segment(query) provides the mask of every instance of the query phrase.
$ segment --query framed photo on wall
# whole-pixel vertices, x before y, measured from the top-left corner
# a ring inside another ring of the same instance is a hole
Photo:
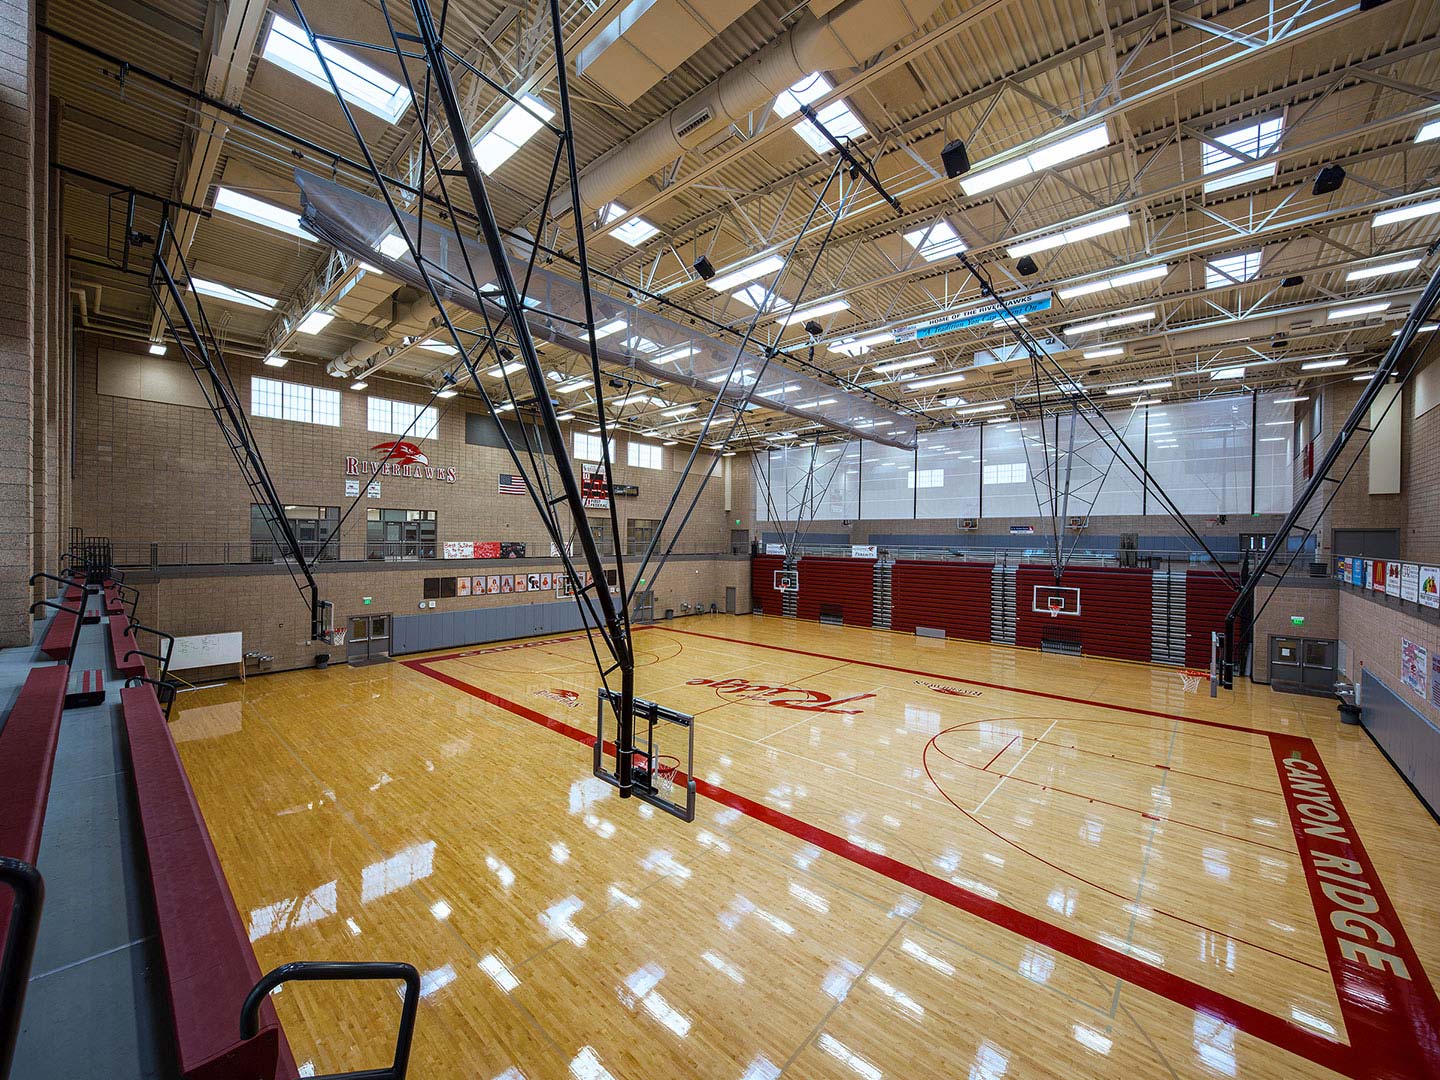
[[[461,576],[456,579],[456,596],[469,596],[471,593],[471,580],[470,576]]]
[[[501,584],[501,575],[488,575],[487,580],[487,591],[492,594],[498,594],[502,591]]]
[[[527,576],[524,574],[516,574],[514,577],[514,591],[518,593],[527,591]]]
[[[488,577],[484,575],[477,575],[473,577],[472,588],[472,595],[485,595],[488,591]]]
[[[529,573],[527,576],[528,587],[530,591],[540,591],[541,587],[541,573]]]
[[[552,573],[540,573],[540,587],[542,591],[549,591],[552,586]]]
[[[513,575],[500,575],[500,593],[513,593],[515,580]]]

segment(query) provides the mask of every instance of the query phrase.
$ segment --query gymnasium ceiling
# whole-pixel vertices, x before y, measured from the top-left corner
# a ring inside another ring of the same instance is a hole
[[[976,419],[968,409],[1034,395],[1029,362],[1003,362],[1015,338],[993,323],[906,345],[864,338],[982,304],[979,282],[950,255],[930,261],[904,235],[945,223],[1006,297],[1054,290],[1055,305],[1028,318],[1035,335],[1060,340],[1059,363],[1101,401],[1134,401],[1104,391],[1162,381],[1146,399],[1194,399],[1350,379],[1372,367],[1437,260],[1440,212],[1376,225],[1376,215],[1440,199],[1440,138],[1416,140],[1426,126],[1440,136],[1440,4],[1391,0],[1366,13],[1340,0],[1094,4],[1053,0],[849,0],[840,14],[870,5],[891,34],[919,26],[873,55],[856,55],[823,72],[840,100],[866,131],[854,143],[902,206],[900,214],[858,183],[823,246],[824,210],[776,291],[803,309],[833,302],[809,362],[806,331],[762,315],[755,339],[793,353],[775,359],[938,424]],[[103,57],[51,36],[52,90],[60,105],[52,156],[62,173],[73,295],[84,326],[140,341],[159,340],[162,328],[145,283],[151,248],[132,248],[130,274],[121,269],[126,201],[95,178],[208,210],[221,187],[296,212],[295,166],[365,187],[361,174],[314,147],[358,158],[358,147],[331,95],[261,56],[275,13],[294,21],[294,8],[191,0],[63,0],[48,7],[48,27],[104,53]],[[742,331],[755,311],[706,285],[691,267],[703,253],[721,273],[791,247],[836,156],[814,151],[766,101],[620,191],[594,189],[654,226],[654,234],[631,247],[589,207],[591,265],[706,318]],[[274,310],[207,299],[206,310],[229,351],[338,370],[382,392],[387,379],[433,384],[453,360],[416,345],[437,331],[417,297],[318,244],[219,211],[176,218],[194,275],[276,300]],[[562,1],[569,56],[600,47],[622,10],[651,17],[609,47],[669,54],[641,79],[633,55],[615,51],[570,80],[580,171],[671,112],[684,119],[696,94],[838,5],[832,2],[656,0],[649,8],[616,0]],[[558,108],[546,5],[456,0],[448,8],[447,42],[494,81]],[[537,225],[556,142],[542,132],[495,169],[487,181],[499,223],[573,252],[573,228]],[[412,112],[393,123],[355,111],[371,150],[392,176],[413,177],[419,137]],[[303,7],[316,32],[375,42],[387,35],[377,3],[316,0]],[[697,395],[678,386],[642,381],[653,397],[617,413],[625,428],[683,439],[695,426],[659,415]],[[941,167],[941,146],[960,138],[969,150],[972,186],[984,169],[1039,154],[1028,175],[970,194]],[[472,138],[488,133],[508,102],[469,75],[459,85]],[[209,94],[313,146],[199,105],[179,91],[116,66],[116,59]],[[1123,216],[1129,224],[1034,253],[1038,273],[1020,276],[1013,247]],[[814,424],[760,409],[750,414],[753,446]],[[1056,142],[1100,128],[1083,154],[1049,165]],[[1228,158],[1221,137],[1265,122],[1264,136]],[[1326,164],[1341,164],[1347,177],[1335,192],[1314,195],[1311,186]],[[582,358],[547,345],[544,360],[561,372],[581,370]],[[373,66],[399,77],[392,56],[351,48]],[[297,329],[317,309],[335,316],[318,334]],[[137,226],[154,235],[155,205],[141,198]],[[934,358],[897,372],[874,367],[919,356]],[[414,22],[403,2],[390,9],[401,31]],[[1116,327],[1075,331],[1076,325],[1130,316]],[[810,286],[797,298],[798,283],[818,253]],[[1096,283],[1148,270],[1129,285]],[[722,26],[695,31],[698,11]],[[595,408],[568,400],[583,421]]]

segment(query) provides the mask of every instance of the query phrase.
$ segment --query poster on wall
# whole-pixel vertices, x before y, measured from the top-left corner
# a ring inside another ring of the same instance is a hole
[[[1430,566],[1422,566],[1419,570],[1419,602],[1421,606],[1432,608],[1440,607],[1440,567]]]
[[[1440,708],[1440,650],[1431,654],[1430,683],[1430,703],[1437,708]]]
[[[514,575],[501,575],[499,579],[500,587],[499,591],[502,593],[514,593]]]
[[[1429,656],[1425,647],[1402,636],[1401,643],[1401,668],[1400,673],[1401,681],[1423,699],[1426,697],[1428,679],[1430,672]]]
[[[1401,595],[1401,579],[1402,575],[1401,564],[1397,562],[1387,562],[1386,567],[1386,594],[1398,597]]]
[[[523,558],[526,554],[526,544],[523,542],[500,542],[500,557],[505,558]]]
[[[1418,591],[1420,567],[1416,564],[1402,564],[1400,594],[1402,599],[1414,603],[1418,603]]]
[[[378,481],[374,481],[367,485],[366,492],[367,497],[375,499],[381,498],[381,483]]]
[[[442,548],[442,558],[447,559],[473,559],[475,555],[475,546],[473,542],[463,541],[444,541]]]
[[[1364,561],[1357,558],[1351,560],[1351,584],[1357,586],[1364,586]]]
[[[1378,590],[1383,592],[1383,564],[1367,559],[1365,563],[1365,587],[1373,591]]]
[[[1350,559],[1347,557],[1340,557],[1336,559],[1335,576],[1343,583],[1348,583],[1350,579]]]
[[[484,575],[478,575],[473,577],[472,586],[472,595],[485,595],[488,591],[488,577]]]
[[[558,573],[554,575],[555,595],[559,598],[567,598],[573,596],[573,591],[571,587],[569,577],[564,573]]]
[[[493,559],[501,557],[501,544],[497,541],[492,541],[482,542],[478,541],[474,543],[474,557],[478,559]]]
[[[782,543],[767,543],[765,546],[765,555],[777,555],[784,556],[786,553],[786,546]]]
[[[345,484],[344,493],[346,498],[353,498],[360,496],[360,483],[358,479],[346,479]]]
[[[549,555],[557,558],[560,554],[559,546],[552,540],[549,545]],[[565,555],[573,557],[574,553],[574,545],[573,541],[568,541],[565,545]]]
[[[501,575],[487,575],[487,591],[491,594],[498,594],[502,591],[501,586]]]
[[[471,593],[471,578],[468,576],[459,576],[456,580],[456,596],[469,596]]]
[[[527,586],[530,591],[540,591],[542,587],[541,578],[541,574],[538,572],[527,574]]]

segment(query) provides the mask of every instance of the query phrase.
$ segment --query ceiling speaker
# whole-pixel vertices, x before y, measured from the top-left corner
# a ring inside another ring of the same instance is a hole
[[[695,261],[693,265],[694,268],[701,278],[708,281],[715,276],[716,271],[708,257],[701,255]]]
[[[971,166],[967,150],[962,140],[957,139],[945,145],[941,153],[942,161],[947,177],[953,179],[961,176],[968,172]]]
[[[1281,287],[1289,288],[1301,285],[1304,281],[1304,277],[1297,275],[1285,277],[1281,282]]]
[[[1016,270],[1023,276],[1032,276],[1038,272],[1038,266],[1033,258],[1027,255],[1019,259],[1016,264]]]
[[[1317,196],[1332,192],[1340,188],[1346,177],[1346,172],[1340,165],[1332,164],[1323,168],[1317,176],[1312,187],[1312,194]]]

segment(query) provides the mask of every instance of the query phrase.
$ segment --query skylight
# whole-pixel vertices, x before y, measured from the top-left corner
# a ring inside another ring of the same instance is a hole
[[[451,356],[458,355],[458,349],[453,345],[444,343],[433,339],[430,339],[417,343],[416,347],[429,351]]]
[[[325,42],[320,42],[319,46],[343,98],[348,102],[394,124],[409,106],[410,98],[403,86],[380,71]],[[273,18],[262,53],[264,58],[308,82],[329,91],[332,84],[304,32],[299,26],[277,14]]]
[[[371,246],[381,254],[393,260],[398,260],[409,254],[409,248],[405,238],[396,233],[392,232],[383,237],[376,243]]]
[[[296,329],[301,333],[312,335],[322,332],[334,319],[334,314],[318,310],[312,312],[297,325]]]
[[[1214,289],[1248,281],[1257,275],[1260,269],[1261,253],[1258,249],[1213,259],[1206,263],[1206,288]]]
[[[218,187],[213,209],[232,216],[306,240],[315,241],[315,237],[301,226],[299,214],[226,187]]]
[[[1106,147],[1110,142],[1107,128],[1104,123],[1081,131],[1020,158],[990,167],[977,169],[966,174],[960,182],[965,195],[972,196],[1016,181],[1032,174]]]
[[[968,247],[960,238],[948,221],[942,219],[927,229],[919,229],[904,234],[904,240],[912,247],[927,261],[931,262],[966,251]]]
[[[1128,228],[1131,223],[1129,213],[1123,213],[1070,228],[1065,231],[1007,247],[1007,253],[1012,259],[1076,242]]]
[[[472,151],[478,165],[487,175],[492,173],[515,153],[555,115],[554,110],[538,99],[530,95],[520,97],[521,104],[511,103],[501,115],[491,130],[472,145]]]
[[[643,217],[634,216],[609,229],[608,234],[635,248],[658,233],[659,229]],[[620,203],[610,202],[602,210],[602,224],[608,225],[627,217],[628,211]]]
[[[240,305],[265,310],[272,310],[279,304],[276,299],[252,292],[233,288],[217,282],[191,277],[189,283],[191,287],[196,293]]]
[[[780,117],[789,117],[799,112],[802,105],[807,105],[830,93],[834,87],[822,73],[813,73],[802,78],[776,98],[774,110]],[[865,134],[867,130],[842,99],[831,103],[817,110],[817,117],[836,139],[852,138]],[[807,119],[801,119],[793,128],[817,153],[822,154],[834,148],[814,124]]]
[[[802,105],[807,105],[829,93],[834,87],[823,73],[813,73],[804,77],[776,97],[773,110],[784,119],[798,113]]]
[[[1223,134],[1213,136],[1213,141],[1236,150],[1251,158],[1264,157],[1277,145],[1283,133],[1283,118],[1275,117]],[[1235,175],[1205,182],[1202,188],[1206,194],[1275,176],[1276,164],[1271,162],[1245,169]],[[1242,164],[1246,159],[1208,143],[1202,146],[1202,174],[1207,175]]]

